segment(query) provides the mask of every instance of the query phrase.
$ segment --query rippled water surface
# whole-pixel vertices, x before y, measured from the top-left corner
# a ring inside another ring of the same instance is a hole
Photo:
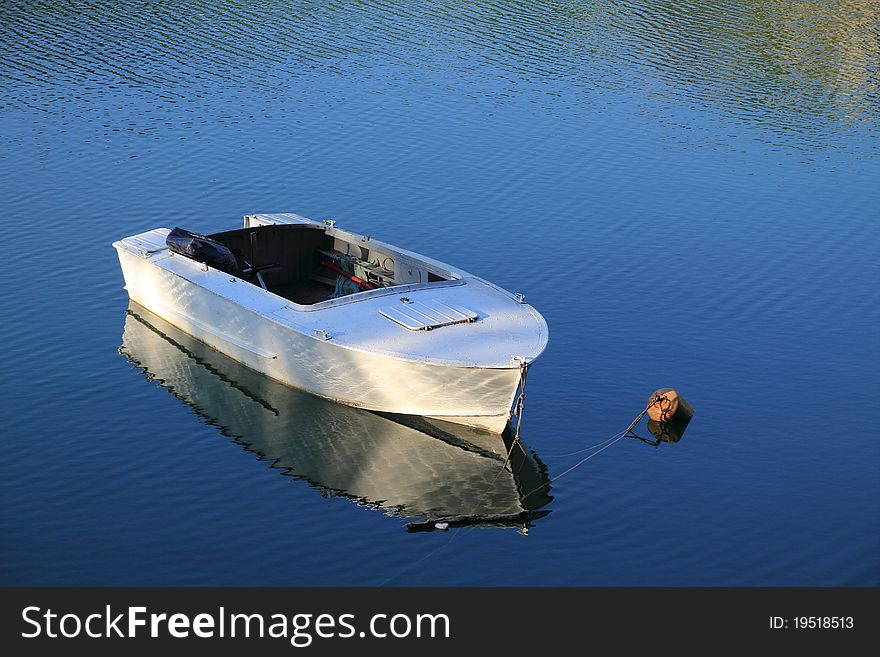
[[[880,63],[877,2],[203,2],[66,2],[7,0],[0,7],[0,182],[6,228],[0,262],[3,425],[0,465],[0,584],[880,585],[880,447],[875,434],[880,296],[878,146]],[[205,233],[236,227],[245,212],[296,211],[435,256],[526,295],[549,321],[551,344],[531,372],[518,473],[497,478],[498,444],[466,445],[453,433],[325,404],[270,383],[129,310],[112,240],[158,226],[182,225]],[[625,428],[654,388],[677,387],[698,412],[677,444],[623,440],[545,488],[583,455],[570,455]],[[516,509],[537,486],[542,513],[526,534],[512,526],[407,534],[406,519],[478,506],[498,513]]]

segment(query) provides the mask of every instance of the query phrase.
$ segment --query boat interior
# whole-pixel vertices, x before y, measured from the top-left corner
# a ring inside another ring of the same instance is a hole
[[[309,305],[363,291],[389,286],[450,280],[451,273],[438,271],[427,263],[390,250],[385,245],[377,246],[356,236],[346,240],[338,230],[331,234],[322,226],[303,224],[283,224],[251,227],[216,233],[206,236],[230,249],[240,263],[241,278],[298,304]]]

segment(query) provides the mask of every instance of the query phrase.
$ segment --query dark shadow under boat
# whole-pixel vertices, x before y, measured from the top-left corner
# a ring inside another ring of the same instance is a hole
[[[473,524],[524,526],[549,512],[541,508],[550,501],[547,469],[532,451],[515,445],[507,468],[503,467],[511,441],[510,433],[500,436],[437,420],[375,413],[330,402],[282,385],[228,358],[132,302],[128,308],[119,351],[146,375],[193,409],[222,432],[284,474],[310,483],[324,495],[344,497],[404,518],[475,516]]]

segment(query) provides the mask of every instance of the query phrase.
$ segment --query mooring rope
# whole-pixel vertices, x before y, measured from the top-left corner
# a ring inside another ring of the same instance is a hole
[[[524,411],[524,406],[526,394],[526,388],[528,369],[529,366],[524,357],[520,365],[520,376],[519,393],[514,413],[517,417],[517,423],[514,438],[515,443],[519,441],[520,433]]]
[[[517,417],[516,429],[509,449],[501,469],[501,471],[505,470],[509,462],[513,452],[514,447],[518,446],[526,458],[528,456],[520,441],[520,434],[524,410],[524,405],[526,393],[525,391],[527,379],[528,368],[528,364],[523,357],[520,364],[520,371],[519,392],[515,407],[514,415]],[[491,486],[500,474],[500,471],[493,480]]]
[[[626,432],[619,432],[594,445],[568,453],[556,454],[546,454],[542,451],[540,455],[541,459],[564,458],[575,456],[603,447],[607,443],[612,441]]]
[[[553,477],[549,478],[547,482],[526,493],[520,500],[524,500],[537,491],[550,486],[554,482],[573,471],[588,461],[629,435],[630,432],[638,423],[655,403],[661,403],[664,398],[659,395],[655,395],[624,431],[605,441],[607,444],[603,447],[591,453],[561,473]]]
[[[653,404],[658,403],[662,406],[665,396],[655,395],[625,430],[591,447],[572,453],[576,454],[589,450],[596,450],[567,469],[520,497],[520,503],[539,490],[544,489],[581,466],[588,461],[629,435],[632,430],[644,416]],[[427,559],[446,549],[458,536],[464,535],[477,528],[474,524],[455,532],[451,532],[448,540],[386,579],[378,585],[382,587],[399,577]],[[520,393],[517,403],[518,420],[513,443],[508,451],[507,458],[486,490],[489,492],[500,474],[505,471],[514,447],[518,442],[521,424],[523,407],[525,380],[528,365],[522,364]],[[520,448],[525,453],[524,449],[520,444]]]

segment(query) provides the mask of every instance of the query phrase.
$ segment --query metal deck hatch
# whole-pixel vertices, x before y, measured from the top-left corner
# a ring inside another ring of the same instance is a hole
[[[477,321],[477,313],[463,308],[436,301],[413,301],[405,297],[401,297],[400,303],[380,309],[379,313],[388,319],[412,331],[426,330],[462,323],[469,323]]]

